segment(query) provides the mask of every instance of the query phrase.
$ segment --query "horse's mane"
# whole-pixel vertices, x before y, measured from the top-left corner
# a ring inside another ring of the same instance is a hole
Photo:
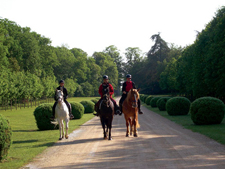
[[[132,89],[128,92],[127,96],[126,100],[127,99],[128,102],[129,98],[133,97],[131,95],[132,91],[136,93],[137,97],[138,100],[139,98],[139,94],[137,90],[138,89]]]

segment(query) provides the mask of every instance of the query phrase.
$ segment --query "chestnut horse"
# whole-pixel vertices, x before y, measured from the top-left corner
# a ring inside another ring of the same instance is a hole
[[[128,92],[127,96],[122,105],[122,108],[126,122],[127,131],[126,132],[126,137],[130,137],[128,136],[133,134],[131,133],[134,132],[134,137],[138,137],[137,130],[140,126],[138,120],[138,105],[139,93],[138,93],[140,89],[132,89]],[[129,131],[129,127],[130,125],[130,129]]]

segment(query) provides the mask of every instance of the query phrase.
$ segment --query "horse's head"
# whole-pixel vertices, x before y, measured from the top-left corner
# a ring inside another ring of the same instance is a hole
[[[56,90],[56,95],[57,101],[61,103],[62,101],[63,103],[63,92],[60,90]]]
[[[129,92],[127,98],[128,96],[129,101],[132,103],[132,108],[137,108],[138,106],[139,93],[137,93],[141,90],[139,89],[134,89],[132,88]]]
[[[103,85],[102,94],[103,92],[103,100],[104,102],[108,102],[110,97],[109,90],[109,85]]]

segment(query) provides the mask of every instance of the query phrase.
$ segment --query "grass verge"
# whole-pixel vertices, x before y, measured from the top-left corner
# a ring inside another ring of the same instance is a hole
[[[225,119],[223,120],[221,124],[209,125],[196,125],[192,122],[190,112],[188,115],[176,116],[172,116],[168,115],[166,111],[159,111],[159,109],[157,108],[153,108],[150,106],[149,106],[142,102],[142,105],[149,109],[150,110],[178,124],[183,126],[185,128],[192,130],[193,132],[197,132],[207,136],[216,141],[220,143],[225,144]]]
[[[35,108],[34,107],[30,108],[24,108],[16,110],[11,111],[11,110],[4,111],[0,111],[0,114],[2,114],[9,119],[13,132],[12,138],[13,142],[12,146],[10,149],[7,160],[0,163],[0,167],[5,169],[10,168],[10,169],[19,168],[32,160],[35,156],[39,154],[48,147],[53,145],[58,139],[59,135],[59,131],[55,130],[39,131],[36,125],[36,122],[33,113]],[[69,124],[69,133],[76,129],[87,121],[93,118],[92,112],[91,114],[86,114],[80,119],[71,120]],[[90,100],[95,97],[74,97],[67,100],[70,102],[74,101],[79,102],[83,100]]]

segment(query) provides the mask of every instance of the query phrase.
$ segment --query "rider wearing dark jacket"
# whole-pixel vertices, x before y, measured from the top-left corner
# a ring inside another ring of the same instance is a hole
[[[122,105],[127,96],[127,94],[130,90],[130,89],[134,88],[132,89],[136,89],[135,83],[132,81],[131,80],[131,76],[129,73],[127,76],[126,74],[127,81],[123,83],[122,91],[122,93],[123,91],[122,96],[119,102],[120,106],[120,109],[122,113]],[[140,105],[140,101],[138,98],[138,108],[139,114],[143,114],[143,112],[141,110]]]
[[[70,105],[66,99],[68,98],[68,95],[67,90],[64,86],[64,80],[60,80],[59,82],[60,86],[56,88],[56,90],[60,90],[63,91],[64,101],[65,102],[67,106],[69,111],[70,119],[74,118],[74,116],[72,114]],[[55,110],[57,103],[57,97],[55,92],[54,100],[55,98],[55,102],[52,109],[53,115],[54,116],[50,119],[55,119]]]
[[[114,95],[114,90],[112,85],[108,82],[108,77],[109,76],[105,75],[103,77],[103,82],[99,87],[99,93],[101,97],[101,98],[95,105],[95,112],[96,110],[97,114],[93,114],[97,116],[99,115],[99,106],[101,102],[103,97],[103,92],[102,94],[103,87],[104,85],[108,85],[109,86],[109,90],[110,98],[114,105],[115,110],[115,114],[120,114],[121,112],[120,113],[119,107],[116,102],[112,97],[113,93]]]

